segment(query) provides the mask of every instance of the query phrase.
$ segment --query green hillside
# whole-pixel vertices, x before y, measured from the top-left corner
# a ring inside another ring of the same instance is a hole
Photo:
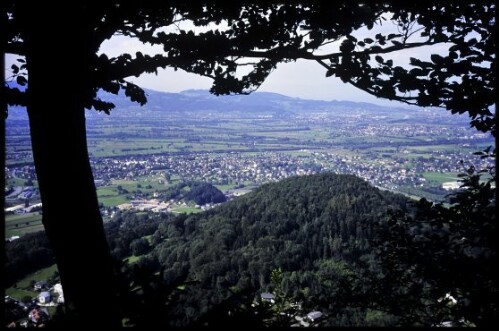
[[[329,325],[365,324],[367,310],[354,306],[352,293],[353,289],[343,284],[360,271],[359,262],[373,260],[369,241],[374,238],[376,223],[386,220],[389,210],[405,211],[409,202],[406,198],[376,189],[357,177],[347,175],[322,174],[312,176],[294,177],[277,183],[267,184],[247,195],[208,212],[178,219],[173,222],[161,223],[154,237],[153,242],[160,242],[149,256],[149,263],[164,266],[163,279],[169,284],[185,281],[189,282],[181,299],[177,304],[179,314],[170,317],[170,324],[179,326],[192,323],[206,315],[214,308],[233,296],[251,290],[253,294],[281,289],[289,304],[296,302],[301,303],[303,311],[317,309],[328,311],[331,318]],[[280,268],[283,277],[278,284],[271,284],[271,272]],[[332,316],[344,319],[341,323]],[[326,274],[332,277],[324,280]],[[186,316],[183,311],[191,312]]]

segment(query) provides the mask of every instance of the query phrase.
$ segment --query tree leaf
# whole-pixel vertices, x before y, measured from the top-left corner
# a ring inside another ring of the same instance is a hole
[[[12,71],[14,75],[18,74],[19,70],[19,67],[16,65],[12,64],[11,67]]]
[[[400,34],[395,34],[392,33],[388,34],[387,38],[388,40],[398,37],[403,36]]]
[[[431,57],[430,56],[432,62],[436,64],[439,64],[443,62],[443,57],[437,54],[432,54]]]
[[[343,53],[350,53],[354,50],[355,46],[355,45],[351,40],[347,39],[345,40],[344,40],[340,46],[340,51]]]
[[[384,66],[380,68],[380,71],[385,74],[388,75],[392,74],[391,73],[391,71],[389,67],[385,66]]]
[[[16,81],[19,85],[24,86],[28,83],[27,79],[23,76],[17,76]]]
[[[356,41],[357,43],[357,38],[355,38],[355,37],[351,35],[348,35],[345,37],[355,43]]]

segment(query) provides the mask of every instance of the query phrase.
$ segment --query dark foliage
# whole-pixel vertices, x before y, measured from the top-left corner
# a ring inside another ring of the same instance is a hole
[[[199,205],[202,205],[210,203],[222,203],[227,200],[224,194],[217,188],[211,184],[201,182],[197,182],[190,185],[190,189],[188,193],[185,194],[184,197],[187,200],[191,200],[195,202]]]
[[[5,244],[5,250],[6,262],[4,272],[5,277],[4,280],[7,287],[23,277],[40,269],[54,264],[55,262],[48,238],[44,232],[37,232],[24,235],[22,238]]]
[[[219,319],[224,315],[220,310],[229,302],[240,300],[232,307],[240,307],[248,297],[248,290],[253,290],[250,301],[261,291],[273,290],[270,280],[271,271],[279,267],[284,271],[279,285],[286,296],[303,302],[304,307],[311,309],[315,307],[343,316],[345,309],[359,307],[357,325],[362,325],[366,311],[356,300],[361,296],[352,285],[360,261],[373,259],[370,243],[376,233],[375,224],[386,221],[389,210],[408,211],[409,203],[406,198],[376,189],[365,182],[353,176],[323,174],[288,179],[276,184],[266,184],[254,192],[211,211],[160,224],[155,236],[162,238],[148,257],[157,260],[162,269],[163,281],[167,284],[176,283],[183,279],[194,283],[188,284],[176,306],[181,314],[172,315],[168,323],[176,326],[194,323],[209,323],[210,318]],[[333,326],[341,323],[331,321]],[[242,309],[248,315],[250,310]]]
[[[496,192],[493,186],[495,175],[495,167],[488,169],[491,179],[482,182],[480,173],[471,166],[462,176],[462,190],[450,195],[449,200],[450,206],[445,206],[441,203],[435,204],[422,199],[417,205],[417,213],[412,216],[393,214],[391,220],[379,229],[380,236],[376,243],[376,251],[380,259],[383,276],[373,286],[373,293],[382,294],[397,305],[389,307],[393,311],[405,312],[406,324],[436,325],[443,320],[449,321],[455,326],[475,325],[481,327],[491,327],[497,324],[499,317],[498,295],[499,289],[497,267],[498,260],[497,247],[498,230],[496,215]]]

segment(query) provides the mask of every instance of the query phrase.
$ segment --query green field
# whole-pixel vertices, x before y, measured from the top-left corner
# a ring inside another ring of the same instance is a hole
[[[173,212],[189,214],[194,213],[199,213],[204,211],[198,208],[190,207],[173,207],[172,210]]]
[[[120,205],[128,202],[129,201],[126,197],[122,196],[110,196],[112,197],[106,196],[99,196],[98,200],[106,207],[112,207]]]
[[[19,178],[10,178],[6,180],[5,184],[7,187],[12,186],[24,186],[24,184],[26,181],[25,179]]]
[[[450,182],[459,180],[458,179],[458,173],[456,172],[447,173],[433,172],[424,172],[423,175],[430,183],[434,183],[440,185],[446,182]]]
[[[38,211],[33,213],[21,214],[11,214],[5,215],[5,225],[6,237],[21,235],[42,230],[43,226],[41,222],[42,216]]]
[[[16,283],[16,287],[13,286],[6,289],[5,294],[20,300],[27,296],[32,298],[37,296],[38,292],[34,291],[31,285],[34,281],[35,282],[43,280],[45,281],[52,277],[54,273],[58,270],[55,264],[51,266],[37,271],[27,276],[21,280]]]
[[[223,192],[224,191],[226,191],[234,188],[234,185],[230,184],[226,185],[213,185]]]
[[[137,262],[141,257],[142,256],[138,256],[132,255],[131,256],[124,258],[123,261],[125,261],[126,260],[128,264],[133,264]]]

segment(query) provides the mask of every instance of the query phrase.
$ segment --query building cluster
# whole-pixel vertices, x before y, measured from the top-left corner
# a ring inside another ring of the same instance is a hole
[[[321,311],[314,310],[307,313],[303,312],[302,305],[298,302],[286,302],[284,303],[287,308],[283,309],[279,309],[281,315],[284,315],[290,318],[291,323],[290,327],[316,327],[320,326],[325,316]],[[276,300],[274,294],[270,292],[264,292],[260,294],[260,299],[252,303],[252,307],[255,307],[261,304],[265,304],[272,309],[276,304]],[[281,306],[283,303],[281,301]]]
[[[46,326],[46,324],[50,318],[47,307],[53,307],[64,303],[64,295],[62,286],[59,282],[52,286],[45,281],[41,280],[34,283],[30,290],[34,291],[39,294],[29,300],[22,301],[18,299],[8,295],[5,296],[5,314],[7,325],[7,327],[41,327]]]
[[[337,154],[329,152],[312,152],[302,151],[298,154],[276,152],[248,153],[206,153],[167,155],[132,156],[124,158],[101,158],[93,161],[94,173],[96,180],[104,182],[117,179],[132,179],[146,176],[156,176],[160,174],[166,179],[174,176],[188,180],[202,180],[217,185],[237,185],[245,183],[260,184],[277,181],[293,176],[306,175],[327,171],[343,174],[351,174],[361,177],[374,185],[389,189],[396,189],[403,186],[421,187],[426,183],[423,172],[437,172],[446,173],[464,171],[460,163],[461,159],[466,164],[473,164],[479,167],[488,160],[481,160],[472,155],[455,152],[433,151],[431,157],[419,157],[411,161],[403,155],[409,154],[408,150],[402,149],[398,155],[393,157],[383,157],[375,153],[369,153],[358,155]]]
[[[400,148],[398,152],[388,156],[381,153],[367,152],[362,154],[350,153],[314,152],[303,150],[298,153],[274,152],[248,153],[194,153],[150,155],[95,159],[91,160],[97,186],[104,185],[112,180],[126,179],[133,180],[139,177],[162,177],[164,182],[174,177],[190,181],[205,181],[215,185],[236,185],[260,184],[277,181],[293,176],[308,175],[328,171],[343,174],[352,174],[364,179],[377,186],[391,190],[396,190],[402,187],[422,187],[427,184],[423,172],[438,172],[442,173],[461,172],[465,170],[459,161],[464,161],[464,165],[473,165],[478,168],[487,165],[488,159],[481,160],[470,153],[461,153],[457,151],[432,151],[430,156],[424,154],[417,156],[407,148]],[[7,178],[18,177],[31,173],[30,165],[20,168],[7,168],[6,174]],[[29,186],[21,191],[8,194],[19,199],[35,193]]]
[[[177,209],[192,207],[200,210],[201,211],[208,210],[220,204],[209,203],[204,205],[197,205],[191,206],[184,201],[175,201],[173,198],[168,201],[164,201],[160,199],[135,199],[125,203],[121,204],[115,207],[119,210],[129,210],[131,209],[141,211],[164,212],[178,213]],[[104,209],[104,214],[112,216],[113,212],[111,210],[111,213]]]

